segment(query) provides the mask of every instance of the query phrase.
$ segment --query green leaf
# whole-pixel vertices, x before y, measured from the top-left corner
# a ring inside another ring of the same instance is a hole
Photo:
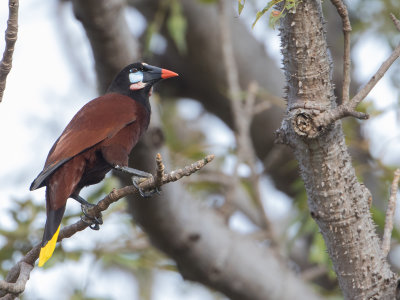
[[[269,22],[270,26],[274,28],[277,21],[281,18],[285,16],[288,11],[295,11],[297,7],[297,5],[302,1],[300,0],[285,0],[284,5],[281,11],[279,11],[275,10],[271,12]],[[283,1],[284,0],[271,0],[261,11],[257,12],[255,21],[253,22],[252,27],[253,28],[259,19],[271,8],[275,5]]]
[[[271,0],[261,11],[257,12],[255,21],[253,22],[252,27],[253,28],[261,17],[272,7],[276,4],[284,0]]]
[[[182,13],[182,9],[180,1],[172,0],[170,7],[170,15],[167,21],[167,27],[168,31],[176,46],[181,55],[187,52],[186,38],[187,22],[185,18]]]
[[[245,1],[247,0],[238,0],[238,14],[240,15],[244,7]]]

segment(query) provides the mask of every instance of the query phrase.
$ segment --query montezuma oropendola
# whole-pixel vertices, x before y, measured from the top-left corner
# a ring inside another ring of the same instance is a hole
[[[40,267],[50,258],[54,251],[57,240],[61,222],[68,198],[72,198],[82,203],[83,207],[91,205],[78,195],[83,187],[100,182],[111,169],[119,170],[143,177],[149,174],[128,167],[128,156],[140,137],[147,128],[149,123],[151,110],[149,100],[152,90],[152,86],[158,81],[179,75],[173,72],[143,63],[133,63],[124,68],[114,79],[105,95],[99,97],[89,102],[81,108],[66,127],[49,152],[43,169],[30,186],[31,191],[46,185],[46,200],[47,218],[39,258]],[[92,228],[97,229],[101,221],[96,219]]]

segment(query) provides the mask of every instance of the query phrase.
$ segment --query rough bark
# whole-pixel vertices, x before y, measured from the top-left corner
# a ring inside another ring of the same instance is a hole
[[[281,140],[291,145],[299,162],[302,177],[305,183],[311,216],[316,220],[323,236],[343,293],[346,299],[395,299],[397,276],[392,272],[381,249],[381,244],[372,221],[369,209],[370,194],[367,188],[357,180],[345,143],[340,121],[336,122],[323,132],[310,131],[312,121],[320,112],[336,106],[331,75],[331,63],[328,55],[321,8],[319,0],[301,1],[295,12],[289,13],[281,21],[281,38],[284,68],[287,82],[287,95],[288,103],[287,114],[278,135]]]
[[[13,56],[15,43],[17,39],[18,29],[18,16],[19,0],[9,0],[8,7],[9,5],[9,17],[7,23],[7,28],[5,32],[5,38],[6,46],[3,53],[3,56],[0,62],[0,104],[2,101],[4,92],[6,85],[6,80],[8,75],[11,70],[12,66],[12,58]]]

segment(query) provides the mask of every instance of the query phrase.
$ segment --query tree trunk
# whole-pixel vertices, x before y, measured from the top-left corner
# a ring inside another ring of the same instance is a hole
[[[391,270],[381,249],[381,243],[376,233],[369,210],[370,194],[367,188],[357,180],[345,142],[340,120],[322,132],[310,131],[312,119],[322,111],[336,107],[331,74],[331,64],[328,53],[320,1],[316,0],[300,1],[295,12],[287,14],[281,21],[281,38],[284,68],[287,84],[287,96],[288,104],[286,116],[278,133],[280,139],[294,148],[295,155],[299,162],[302,177],[306,188],[311,216],[316,220],[323,236],[343,293],[346,299],[395,299],[397,277]]]

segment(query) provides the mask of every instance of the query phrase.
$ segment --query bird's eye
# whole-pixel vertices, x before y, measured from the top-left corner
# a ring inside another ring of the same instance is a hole
[[[131,73],[136,73],[138,70],[135,68],[133,68],[128,71]]]

